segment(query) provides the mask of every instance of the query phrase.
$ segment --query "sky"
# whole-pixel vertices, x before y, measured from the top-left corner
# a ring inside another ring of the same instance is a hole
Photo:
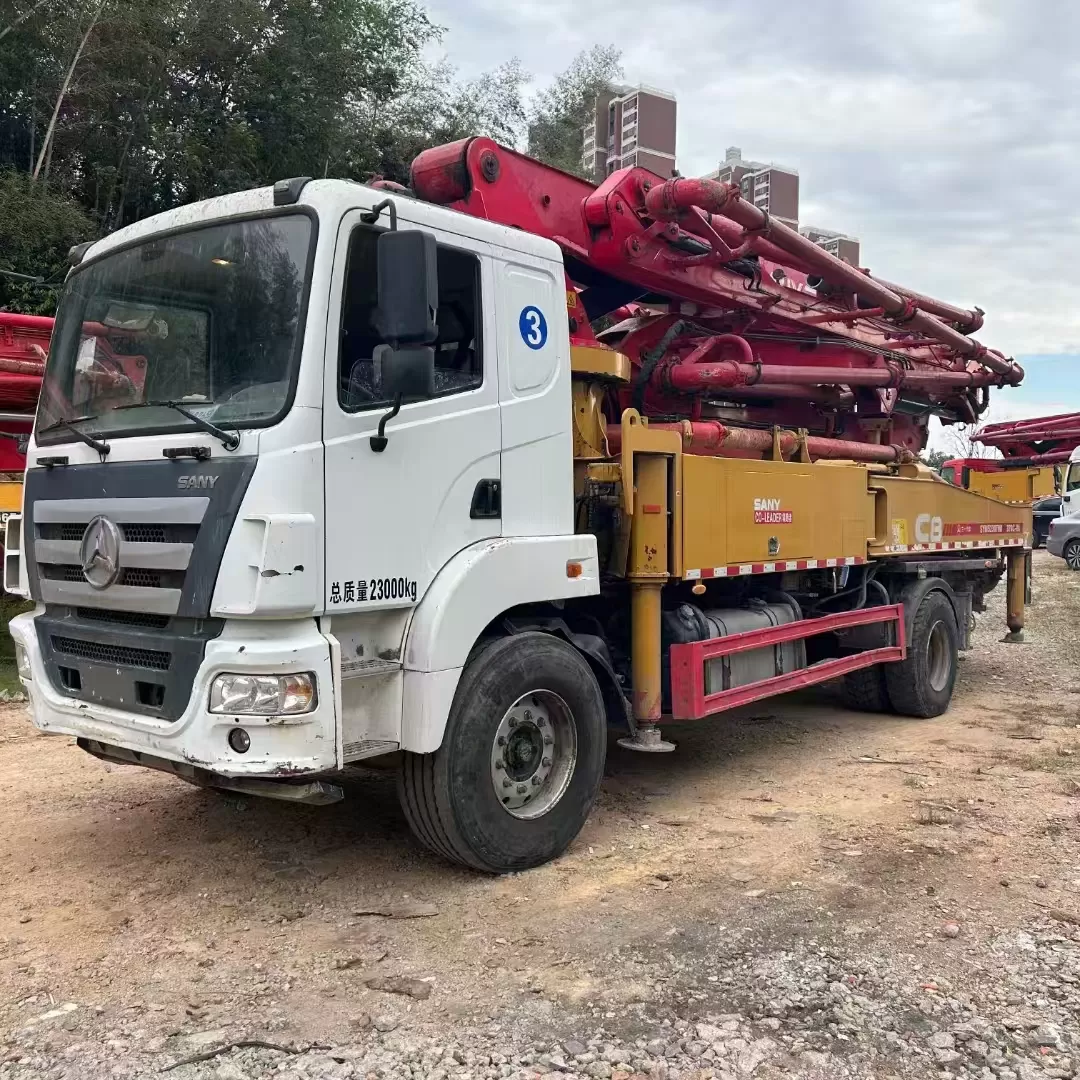
[[[882,277],[962,306],[977,304],[988,313],[979,340],[1016,358],[1028,372],[1023,386],[993,395],[988,421],[1080,409],[1080,74],[1080,3],[1070,0],[784,0],[765,5],[723,0],[514,0],[435,0],[428,9],[446,30],[441,49],[463,77],[473,77],[515,56],[542,87],[581,50],[596,44],[613,44],[622,50],[625,82],[650,84],[673,92],[678,101],[677,166],[687,176],[715,170],[728,145],[739,145],[747,158],[792,166],[800,172],[800,220],[859,237],[863,264]]]

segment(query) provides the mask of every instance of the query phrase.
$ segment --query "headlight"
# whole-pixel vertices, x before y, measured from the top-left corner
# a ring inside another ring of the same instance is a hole
[[[311,711],[317,703],[316,678],[313,672],[278,676],[267,675],[223,674],[216,677],[211,685],[209,709],[213,713],[256,715],[269,715],[302,714]]]
[[[31,681],[32,675],[30,661],[27,651],[21,643],[15,642],[15,649],[16,663],[18,675],[23,679]]]

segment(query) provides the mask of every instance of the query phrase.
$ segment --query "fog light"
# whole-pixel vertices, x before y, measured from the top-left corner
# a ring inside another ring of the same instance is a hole
[[[224,674],[218,675],[210,686],[209,712],[248,715],[291,715],[307,713],[316,707],[317,700],[315,675],[311,672],[276,676],[272,675]]]
[[[249,733],[242,728],[237,727],[231,730],[228,736],[228,741],[231,748],[238,753],[246,753],[250,747],[251,742]]]
[[[31,668],[28,654],[22,643],[16,642],[15,647],[16,664],[18,674],[22,679],[31,680],[32,676]]]

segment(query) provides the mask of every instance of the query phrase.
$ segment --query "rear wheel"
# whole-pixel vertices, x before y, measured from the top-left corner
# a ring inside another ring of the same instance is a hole
[[[1066,543],[1063,549],[1063,557],[1069,569],[1075,571],[1080,570],[1080,540],[1076,539],[1072,539]]]
[[[842,690],[845,704],[853,710],[867,712],[889,712],[891,707],[885,680],[885,673],[882,665],[874,665],[848,673],[843,679]]]
[[[924,718],[935,717],[945,712],[949,705],[958,672],[958,628],[952,604],[944,593],[934,590],[923,597],[912,621],[908,639],[907,659],[885,666],[885,683],[893,709],[898,714]]]
[[[599,788],[606,752],[606,715],[600,689],[587,662],[567,643],[542,633],[526,633],[494,641],[471,659],[461,677],[440,749],[430,754],[404,753],[399,788],[402,805],[413,832],[428,848],[454,861],[491,873],[517,872],[546,862],[564,852],[584,824]]]

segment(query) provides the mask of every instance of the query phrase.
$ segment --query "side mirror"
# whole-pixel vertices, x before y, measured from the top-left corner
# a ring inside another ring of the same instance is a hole
[[[425,344],[435,341],[437,334],[436,315],[438,304],[437,248],[434,236],[421,230],[392,231],[381,233],[378,242],[378,307],[375,320],[377,329],[383,338],[395,344]]]
[[[377,381],[382,396],[392,401],[398,399],[422,399],[432,396],[435,391],[435,350],[429,346],[408,346],[396,349],[386,345],[380,345],[374,351],[373,357]]]

